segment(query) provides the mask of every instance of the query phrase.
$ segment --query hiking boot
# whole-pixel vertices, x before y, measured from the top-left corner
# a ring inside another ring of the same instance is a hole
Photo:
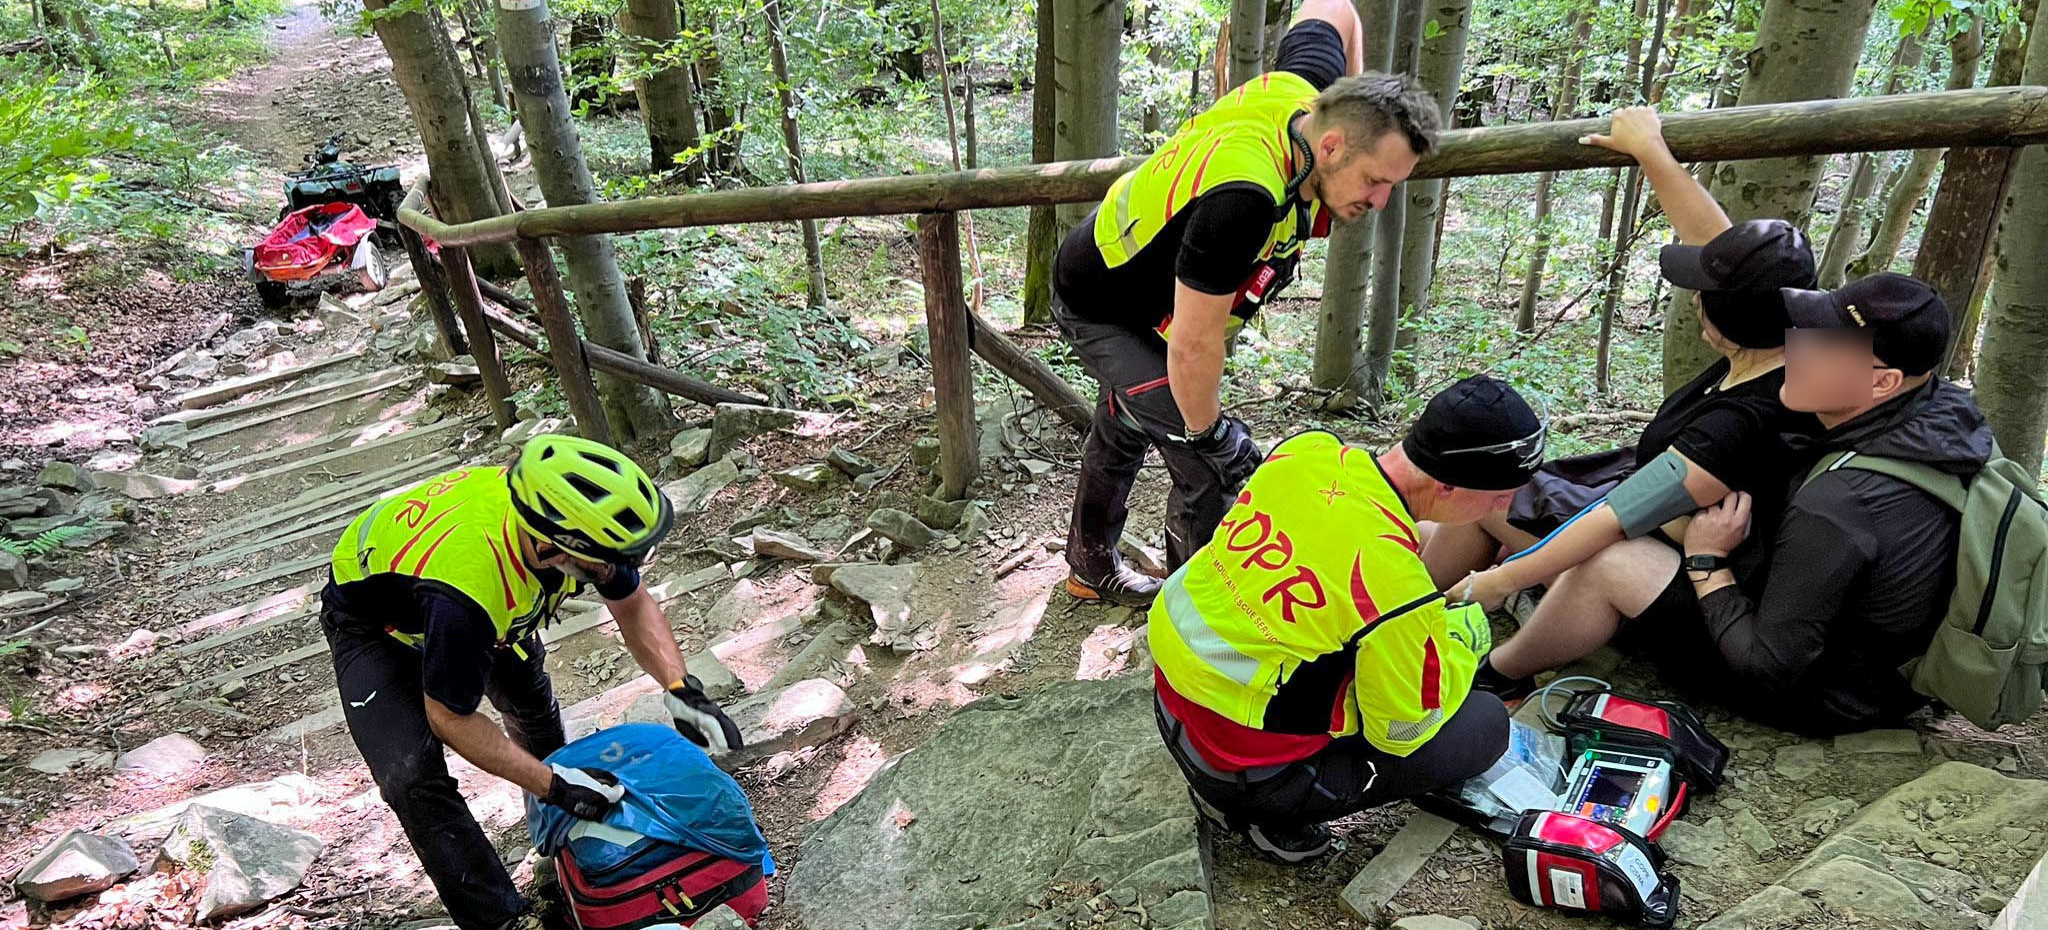
[[[1474,675],[1473,690],[1491,693],[1510,709],[1515,708],[1537,690],[1534,676],[1517,679],[1507,677],[1494,669],[1491,654],[1481,658]]]
[[[1069,594],[1082,601],[1103,602],[1128,607],[1149,607],[1160,590],[1163,581],[1138,571],[1119,561],[1115,568],[1099,580],[1090,579],[1077,572],[1072,572],[1066,582],[1066,588]]]
[[[1332,846],[1332,834],[1326,824],[1318,823],[1295,827],[1283,827],[1253,824],[1245,831],[1253,846],[1265,854],[1288,864],[1298,864],[1325,854]]]
[[[1503,606],[1504,612],[1511,617],[1518,629],[1526,627],[1547,591],[1547,586],[1539,584],[1523,589],[1512,594],[1507,598]]]

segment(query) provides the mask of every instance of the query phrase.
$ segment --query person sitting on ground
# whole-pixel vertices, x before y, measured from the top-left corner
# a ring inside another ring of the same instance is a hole
[[[669,624],[643,584],[638,567],[671,526],[674,509],[636,462],[604,444],[569,436],[543,435],[527,441],[513,467],[472,467],[444,474],[378,502],[352,521],[334,546],[330,581],[322,592],[321,617],[350,734],[451,917],[460,930],[533,930],[539,926],[447,770],[444,744],[475,765],[581,820],[600,820],[624,795],[614,777],[587,769],[550,766],[540,760],[564,745],[565,733],[539,634],[567,598],[590,586],[605,600],[636,663],[667,690],[667,706],[679,733],[717,753],[740,746],[740,730],[689,675]],[[485,697],[501,712],[503,727],[477,711]]]
[[[1782,519],[1757,523],[1753,495],[1737,492],[1691,519],[1683,537],[1684,559],[1659,541],[1640,539],[1618,544],[1562,576],[1543,600],[1544,634],[1584,655],[1616,636],[1641,646],[1667,684],[1719,703],[1762,723],[1810,735],[1828,735],[1890,725],[1925,703],[1897,669],[1925,649],[1945,614],[1954,580],[1959,515],[1940,500],[1899,479],[1860,469],[1831,470],[1803,480],[1824,457],[1841,451],[1923,463],[1968,480],[1982,468],[1994,449],[1990,428],[1967,392],[1933,374],[1945,351],[1950,316],[1940,298],[1923,281],[1882,273],[1831,292],[1786,291],[1789,333],[1784,401],[1790,409],[1815,413],[1826,429],[1793,481]],[[1732,571],[1731,554],[1761,537],[1768,560],[1749,575]],[[1675,571],[1686,581],[1682,588],[1663,583]],[[1533,622],[1517,639],[1540,632]]]
[[[1471,673],[1490,641],[1483,611],[1449,610],[1419,556],[1418,520],[1462,524],[1503,507],[1541,460],[1548,427],[1523,398],[1502,381],[1474,375],[1434,396],[1402,444],[1376,457],[1321,431],[1300,434],[1278,445],[1239,493],[1214,537],[1165,582],[1148,619],[1148,641],[1155,659],[1156,722],[1203,815],[1228,829],[1244,831],[1256,848],[1285,862],[1300,862],[1325,852],[1331,841],[1326,821],[1467,779],[1484,771],[1507,749],[1506,708],[1492,695],[1471,692]]]
[[[1513,592],[1544,583],[1625,539],[1657,534],[1675,554],[1686,516],[1738,489],[1752,494],[1763,514],[1775,518],[1804,439],[1819,430],[1812,415],[1787,411],[1780,398],[1786,318],[1778,289],[1813,285],[1815,263],[1805,236],[1782,220],[1760,220],[1731,225],[1711,196],[1675,161],[1663,142],[1654,110],[1634,107],[1616,114],[1613,135],[1588,137],[1593,142],[1635,155],[1661,196],[1682,243],[1666,246],[1660,257],[1664,276],[1674,284],[1700,290],[1702,338],[1723,357],[1666,399],[1635,446],[1547,463],[1509,509],[1470,526],[1433,530],[1424,557],[1453,598],[1497,608]],[[1513,702],[1533,690],[1532,675],[1583,652],[1583,645],[1546,632],[1555,621],[1539,605],[1526,630],[1496,650],[1480,665],[1479,685]],[[1503,544],[1520,554],[1499,566],[1455,580],[1475,567],[1487,565]],[[1737,554],[1745,570],[1763,557],[1753,546]],[[1682,591],[1685,579],[1674,570],[1662,577]]]

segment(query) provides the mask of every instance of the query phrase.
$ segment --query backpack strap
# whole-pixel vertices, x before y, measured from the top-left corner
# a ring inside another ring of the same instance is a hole
[[[1881,474],[1906,483],[1932,496],[1959,513],[1963,511],[1967,500],[1967,485],[1961,478],[1923,463],[1843,451],[1826,456],[1812,469],[1803,485],[1824,473],[1844,468],[1850,468]]]

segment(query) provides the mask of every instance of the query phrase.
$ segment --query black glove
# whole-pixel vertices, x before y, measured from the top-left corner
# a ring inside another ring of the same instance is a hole
[[[1248,479],[1262,462],[1265,456],[1252,440],[1248,426],[1240,419],[1226,415],[1220,417],[1209,429],[1201,433],[1185,437],[1185,445],[1188,450],[1205,458],[1217,469],[1227,487],[1234,489]]]
[[[624,789],[612,773],[595,768],[572,768],[559,765],[551,765],[554,775],[544,801],[580,819],[594,821],[602,820],[606,813],[623,798]]]
[[[679,685],[670,689],[665,702],[671,713],[676,730],[697,745],[715,754],[741,748],[744,744],[738,725],[703,692],[700,680],[691,674]]]

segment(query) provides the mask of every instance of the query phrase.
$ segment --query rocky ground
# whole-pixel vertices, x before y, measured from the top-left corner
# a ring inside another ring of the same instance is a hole
[[[1149,719],[1142,613],[1077,603],[1057,589],[1077,440],[1021,393],[995,380],[979,384],[982,476],[966,503],[932,501],[928,376],[912,339],[892,335],[859,361],[866,405],[832,412],[681,405],[676,435],[639,449],[685,517],[647,572],[692,664],[747,730],[750,751],[731,758],[782,867],[766,927],[788,930],[864,927],[1003,928],[1570,928],[1586,920],[1512,902],[1494,844],[1398,805],[1343,820],[1335,854],[1299,868],[1280,867],[1198,824]],[[406,271],[389,288],[258,319],[238,287],[141,279],[165,303],[94,319],[99,350],[0,367],[16,390],[0,411],[0,518],[26,554],[0,553],[0,679],[10,700],[0,724],[0,871],[12,877],[0,927],[386,927],[434,919],[438,905],[348,739],[314,613],[334,533],[383,492],[464,464],[502,463],[520,437],[567,426],[530,410],[502,436],[486,417],[473,366],[440,356]],[[1933,716],[1902,730],[1816,743],[1702,710],[1735,752],[1726,789],[1696,805],[1667,837],[1687,928],[1988,927],[2048,844],[2048,762],[2039,727],[1991,735]],[[279,64],[240,77],[206,102],[209,117],[283,163],[333,130],[310,109],[330,79],[393,95],[371,40],[337,36],[304,11],[283,23]],[[573,732],[664,714],[600,607],[579,604],[546,633],[556,685]],[[455,762],[470,803],[524,881],[532,877],[517,792]],[[1135,501],[1130,557],[1156,561],[1164,475],[1148,468]],[[1656,691],[1636,666],[1605,652],[1575,670]],[[515,381],[533,384],[547,369],[531,354],[507,351]],[[1250,412],[1269,434],[1299,425],[1280,404]],[[17,300],[74,299],[72,290],[17,291]],[[79,279],[12,268],[17,283]],[[342,126],[377,148],[382,129]]]

